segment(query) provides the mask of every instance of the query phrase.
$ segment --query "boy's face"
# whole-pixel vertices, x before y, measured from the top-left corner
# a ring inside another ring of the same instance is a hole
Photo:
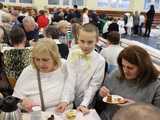
[[[88,32],[81,30],[80,31],[78,41],[79,46],[81,49],[85,54],[89,54],[91,51],[92,53],[92,51],[94,48],[96,44],[97,40],[97,37],[96,34],[97,36],[96,32]]]

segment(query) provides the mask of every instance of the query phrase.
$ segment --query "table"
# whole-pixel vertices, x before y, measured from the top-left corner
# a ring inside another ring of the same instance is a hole
[[[85,115],[84,115],[80,112],[77,111],[76,120],[101,120],[97,113],[94,109],[91,109],[89,113]],[[47,120],[48,116],[49,118],[51,114],[54,114],[55,120],[67,120],[65,116],[65,113],[61,113],[57,114],[58,113],[45,112],[41,112],[42,118],[42,120]],[[22,120],[31,120],[31,114],[27,113],[23,113],[22,118]]]

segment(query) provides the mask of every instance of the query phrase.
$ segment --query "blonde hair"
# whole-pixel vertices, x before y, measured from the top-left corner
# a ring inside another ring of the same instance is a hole
[[[4,13],[6,14],[2,14],[2,18],[1,18],[3,23],[10,23],[12,18],[11,19],[11,15],[8,13]]]
[[[67,27],[71,24],[65,20],[60,20],[62,21],[59,21],[57,25],[58,29],[65,27]]]
[[[61,59],[59,52],[58,47],[54,41],[55,40],[53,40],[50,38],[43,38],[39,39],[37,43],[35,45],[32,50],[32,65],[35,69],[36,67],[36,63],[35,65],[34,59],[35,57],[40,55],[44,53],[44,54],[48,54],[51,55],[53,61],[56,66],[59,67],[61,66],[61,62],[60,57]]]

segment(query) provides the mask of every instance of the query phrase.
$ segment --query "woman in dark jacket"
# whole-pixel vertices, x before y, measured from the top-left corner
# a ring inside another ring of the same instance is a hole
[[[146,15],[147,18],[146,19],[145,32],[144,37],[150,37],[151,27],[152,27],[152,23],[154,19],[155,12],[154,5],[151,5],[149,10]]]

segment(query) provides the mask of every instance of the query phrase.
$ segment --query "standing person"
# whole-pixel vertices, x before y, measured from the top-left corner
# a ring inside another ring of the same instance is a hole
[[[82,25],[87,24],[85,23],[89,23],[89,22],[88,9],[87,8],[83,8],[82,23]]]
[[[77,48],[73,48],[73,52],[72,50],[69,55],[67,60],[68,62],[69,70],[72,74],[64,89],[63,97],[65,101],[60,104],[59,103],[58,111],[63,112],[68,104],[70,102],[71,98],[70,96],[74,95],[74,106],[80,111],[84,113],[89,112],[89,108],[88,110],[89,105],[92,101],[95,94],[99,87],[100,87],[104,77],[105,61],[103,57],[95,51],[94,52],[94,48],[96,44],[98,36],[98,29],[93,25],[89,23],[82,26],[79,31],[78,45]]]
[[[138,34],[138,30],[139,26],[140,18],[138,11],[135,11],[135,14],[133,16],[133,24],[134,34],[138,35],[136,34]]]
[[[73,13],[73,18],[76,18],[80,19],[81,17],[81,15],[78,9],[78,7],[79,6],[75,5],[73,7],[74,15]]]
[[[145,18],[143,14],[141,13],[140,12],[140,16],[139,29],[139,35],[142,35],[142,29],[144,25],[145,21]]]
[[[126,25],[127,27],[127,33],[128,35],[132,35],[133,22],[133,13],[130,13],[128,17],[128,20]]]
[[[152,25],[154,18],[155,12],[154,5],[151,5],[149,10],[146,14],[147,19],[146,17],[145,31],[144,37],[150,37],[150,34]]]
[[[129,46],[123,49],[120,53],[117,60],[119,68],[111,73],[106,80],[105,80],[103,85],[100,90],[99,94],[102,98],[103,97],[113,94],[111,95],[118,95],[122,96],[127,100],[126,104],[124,102],[123,106],[113,104],[106,104],[105,102],[104,108],[100,115],[101,119],[104,120],[111,120],[112,117],[116,110],[124,106],[130,104],[137,102],[151,103],[152,104],[160,108],[160,86],[159,73],[160,73],[153,64],[150,56],[147,52],[147,51],[142,48],[138,46],[132,45],[134,46]]]

